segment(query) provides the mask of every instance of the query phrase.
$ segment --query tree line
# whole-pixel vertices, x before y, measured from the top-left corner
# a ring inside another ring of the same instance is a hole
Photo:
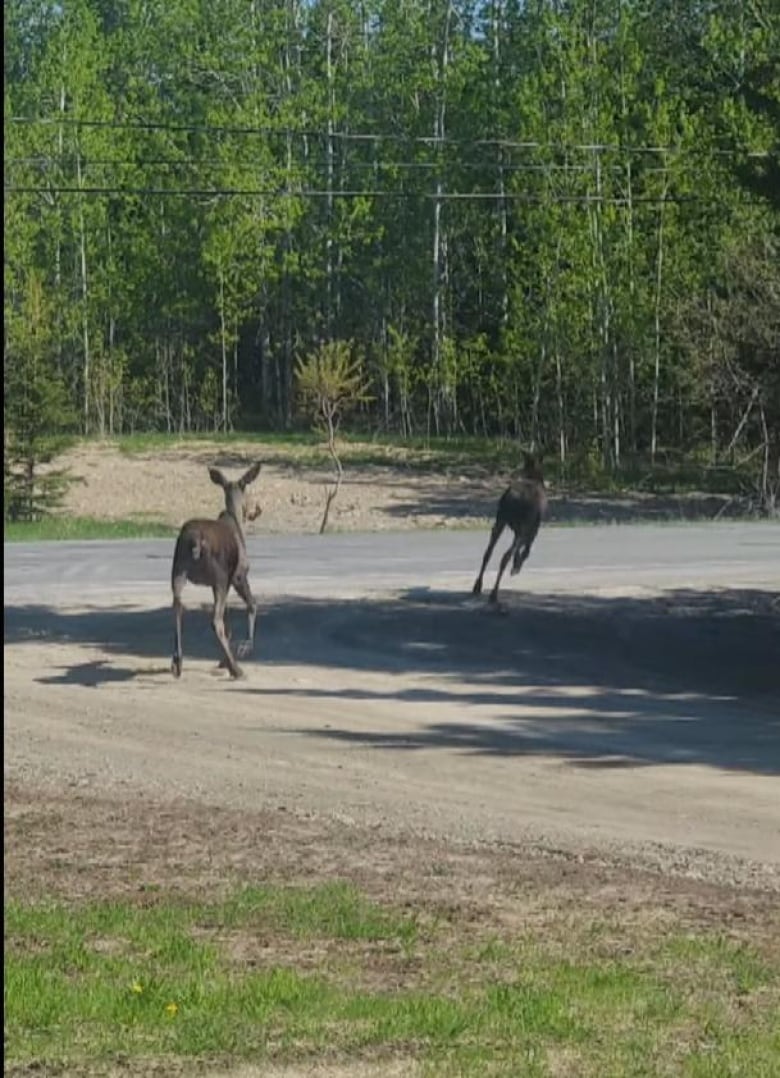
[[[585,457],[613,469],[629,458],[696,452],[713,461],[755,459],[765,498],[776,493],[780,451],[780,16],[769,0],[722,0],[684,5],[668,0],[218,0],[199,6],[180,0],[70,0],[56,4],[11,0],[5,5],[4,164],[4,359],[6,455],[56,426],[94,433],[287,428],[296,421],[296,365],[331,341],[348,350],[370,385],[358,420],[368,428],[402,435],[509,435],[567,460]]]

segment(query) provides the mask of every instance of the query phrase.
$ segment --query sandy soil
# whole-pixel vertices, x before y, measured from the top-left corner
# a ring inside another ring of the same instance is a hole
[[[263,470],[252,492],[263,511],[262,517],[248,526],[248,533],[310,533],[319,529],[330,474],[329,469],[294,463],[295,449],[286,450],[281,462],[275,449],[236,445],[227,453],[217,453],[206,444],[145,454],[124,454],[112,447],[78,448],[59,457],[58,464],[75,480],[68,488],[62,509],[70,515],[117,519],[133,517],[157,520],[175,526],[194,515],[216,515],[223,507],[222,491],[210,482],[206,468],[214,463],[231,474],[239,474],[258,454],[263,461]],[[375,530],[379,528],[412,526],[419,518],[406,516],[402,507],[417,499],[421,479],[398,468],[363,467],[348,475],[331,512],[331,530]],[[468,482],[470,496],[485,483]],[[437,485],[436,476],[424,480]]]
[[[161,521],[176,527],[192,515],[216,515],[222,508],[221,492],[209,480],[206,468],[213,463],[234,474],[259,457],[265,465],[253,491],[262,508],[262,516],[248,528],[249,534],[313,533],[319,529],[331,469],[311,466],[303,449],[233,444],[228,452],[217,452],[207,443],[190,443],[168,450],[128,455],[109,445],[76,448],[57,458],[56,467],[67,471],[75,482],[69,485],[62,508],[66,514],[113,519],[136,517]],[[330,531],[368,531],[461,526],[484,526],[495,511],[497,499],[509,475],[495,475],[473,466],[447,471],[410,468],[402,452],[387,450],[387,465],[351,465],[345,451],[345,480],[330,513]],[[640,492],[610,496],[591,496],[550,489],[550,520],[598,521],[708,519],[742,515],[746,507],[738,501],[715,495],[655,496]]]

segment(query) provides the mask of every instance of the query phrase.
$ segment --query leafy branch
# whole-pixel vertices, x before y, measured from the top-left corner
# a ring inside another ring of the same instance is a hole
[[[343,468],[337,448],[336,437],[342,419],[360,404],[371,400],[361,358],[355,356],[353,342],[343,340],[322,343],[314,352],[297,360],[295,374],[298,396],[302,406],[314,419],[315,428],[323,431],[327,440],[327,447],[335,469],[335,480],[327,489],[325,505],[319,533],[325,532],[331,506],[339,491],[343,480]]]

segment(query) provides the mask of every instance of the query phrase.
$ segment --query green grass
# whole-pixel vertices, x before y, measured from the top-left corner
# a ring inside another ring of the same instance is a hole
[[[327,1055],[347,1061],[375,1058],[414,1059],[432,1074],[551,1074],[561,1070],[578,1075],[771,1075],[780,1055],[780,1035],[775,1022],[780,975],[758,952],[713,934],[634,942],[614,954],[614,928],[593,926],[565,947],[551,925],[541,935],[508,933],[478,943],[469,929],[376,904],[348,884],[339,882],[310,888],[246,887],[215,903],[177,901],[159,893],[143,895],[139,902],[101,902],[82,905],[7,903],[5,913],[5,1048],[7,1069],[99,1066],[117,1060],[266,1060],[281,1063]]]
[[[416,924],[413,918],[396,916],[367,901],[352,887],[340,882],[320,886],[313,890],[247,887],[237,892],[227,901],[215,908],[213,915],[217,923],[226,927],[239,927],[261,921],[274,930],[283,931],[300,938],[323,937],[348,940],[377,940],[392,937],[407,943],[413,942],[416,935]]]
[[[122,452],[130,455],[152,453],[156,451],[163,451],[178,447],[205,445],[228,449],[235,446],[255,443],[283,448],[308,447],[315,447],[321,444],[322,438],[313,431],[291,432],[237,432],[224,433],[194,432],[171,434],[156,432],[144,432],[133,434],[120,435],[103,439],[81,438],[81,444],[113,444]]]
[[[84,517],[50,516],[37,521],[23,522],[4,522],[4,542],[59,540],[124,539],[166,537],[175,536],[175,529],[160,522],[131,519],[127,520],[105,520],[97,518]]]

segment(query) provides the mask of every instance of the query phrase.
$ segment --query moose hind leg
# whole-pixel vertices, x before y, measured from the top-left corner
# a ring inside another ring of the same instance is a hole
[[[228,644],[232,651],[232,634],[229,620],[227,614],[227,608],[223,620],[225,628],[225,633]],[[217,670],[228,669],[228,664],[223,654],[217,665]]]
[[[212,626],[223,655],[226,666],[232,677],[237,678],[241,677],[242,673],[232,654],[225,628],[225,612],[227,595],[215,589],[214,597],[215,601],[212,622]]]
[[[519,573],[525,561],[528,557],[531,551],[532,546],[538,532],[539,524],[538,519],[535,524],[527,536],[524,544],[518,542],[514,555],[511,571],[511,575],[515,575]]]
[[[173,607],[175,623],[174,638],[174,649],[171,664],[171,671],[174,677],[180,677],[182,670],[183,655],[182,650],[182,635],[183,605],[181,595],[187,577],[177,576],[172,583],[173,597]]]
[[[509,574],[513,576],[519,573],[530,552],[530,544],[525,544],[524,546],[518,545],[514,553],[512,566]]]
[[[234,588],[245,604],[247,609],[247,638],[237,648],[238,657],[243,658],[252,653],[254,646],[254,640],[257,605],[252,593],[247,575],[235,576],[233,583]]]

